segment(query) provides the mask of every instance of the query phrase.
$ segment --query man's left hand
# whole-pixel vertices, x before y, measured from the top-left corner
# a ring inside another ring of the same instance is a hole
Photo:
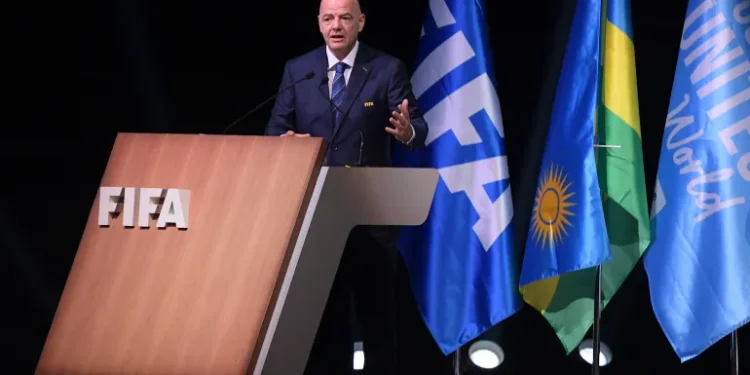
[[[410,122],[410,118],[408,110],[408,100],[404,99],[402,103],[398,106],[399,112],[396,111],[392,112],[392,116],[389,121],[393,126],[393,128],[389,127],[384,128],[387,132],[403,143],[407,143],[412,137],[413,133],[413,129]]]

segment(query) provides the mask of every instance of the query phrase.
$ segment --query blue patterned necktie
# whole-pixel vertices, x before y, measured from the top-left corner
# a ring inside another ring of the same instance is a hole
[[[344,91],[346,84],[344,75],[344,71],[348,68],[348,65],[340,61],[336,66],[335,74],[333,79],[331,99],[335,106],[333,109],[335,112],[336,125],[340,124],[340,122],[342,115],[341,111],[336,109],[337,106],[340,110],[340,107],[343,101],[344,95]]]

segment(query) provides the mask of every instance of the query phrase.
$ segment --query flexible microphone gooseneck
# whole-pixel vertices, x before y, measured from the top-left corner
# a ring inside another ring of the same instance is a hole
[[[316,75],[312,72],[309,72],[301,78],[278,91],[274,94],[240,117],[230,124],[223,130],[222,134],[226,134],[232,127],[242,120],[254,113],[258,110],[264,105],[274,99],[279,95],[289,89],[295,86],[301,82],[312,79]]]

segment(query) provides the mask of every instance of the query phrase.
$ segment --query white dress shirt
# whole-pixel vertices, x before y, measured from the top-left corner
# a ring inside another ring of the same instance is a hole
[[[339,61],[337,57],[333,53],[330,48],[326,46],[326,51],[328,62],[328,68],[327,73],[328,77],[329,97],[332,93],[332,87],[334,82],[335,70],[336,65],[340,62],[344,62],[348,67],[344,72],[344,81],[346,86],[349,81],[351,74],[352,68],[354,65],[356,59],[356,55],[358,51],[359,43],[358,40],[350,52],[343,60]]]
[[[352,72],[359,46],[359,41],[356,41],[354,46],[348,55],[343,60],[339,60],[330,49],[327,45],[326,47],[326,51],[328,63],[327,73],[328,79],[329,97],[332,93],[336,65],[340,62],[344,62],[348,67],[344,72],[344,77],[343,77],[345,85],[347,86]],[[416,134],[412,125],[409,123],[412,130],[412,136],[406,144],[410,144],[414,139]]]

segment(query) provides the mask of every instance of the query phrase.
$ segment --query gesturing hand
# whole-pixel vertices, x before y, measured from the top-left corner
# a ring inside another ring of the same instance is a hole
[[[413,130],[410,122],[410,118],[408,110],[408,100],[404,99],[401,104],[398,105],[398,112],[396,111],[392,112],[392,116],[389,121],[393,126],[393,128],[386,126],[385,131],[392,135],[397,139],[403,143],[407,143],[412,138]]]

